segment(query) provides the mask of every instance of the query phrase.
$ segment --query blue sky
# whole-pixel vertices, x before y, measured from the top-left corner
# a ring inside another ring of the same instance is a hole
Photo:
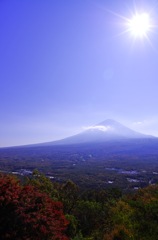
[[[158,70],[157,60],[158,56],[158,28],[154,27],[148,35],[148,39],[135,39],[129,32],[123,33],[126,29],[125,19],[119,16],[131,18],[136,9],[140,12],[150,12],[154,25],[158,24],[158,1],[127,1],[119,0],[115,1],[107,0],[25,0],[0,0],[0,67],[0,87],[1,91],[0,98],[0,147],[51,141],[78,133],[86,127],[110,118],[114,119],[132,128],[141,132],[158,136],[158,113],[157,109],[158,101],[158,82],[157,78]]]

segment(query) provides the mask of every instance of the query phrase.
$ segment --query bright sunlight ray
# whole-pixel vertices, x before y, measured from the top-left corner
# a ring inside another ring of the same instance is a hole
[[[132,19],[128,20],[128,31],[135,37],[146,37],[148,33],[151,29],[150,17],[149,16],[147,13],[141,13],[143,14],[138,14],[134,15]]]

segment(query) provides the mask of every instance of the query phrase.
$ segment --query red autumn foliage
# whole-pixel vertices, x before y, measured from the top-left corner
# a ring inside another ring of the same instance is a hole
[[[22,186],[14,177],[10,176],[1,176],[0,179],[0,240],[6,239],[11,240],[11,239],[22,240],[68,240],[68,237],[64,233],[67,227],[68,223],[63,213],[63,207],[61,202],[55,202],[45,194],[40,192],[31,186]]]

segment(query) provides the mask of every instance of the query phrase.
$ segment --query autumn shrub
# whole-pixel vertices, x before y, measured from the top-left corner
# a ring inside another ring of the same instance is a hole
[[[17,179],[11,176],[1,176],[0,179],[0,240],[6,239],[11,240],[11,239],[22,240],[68,240],[68,238],[64,233],[68,225],[68,222],[65,217],[63,213],[63,208],[62,203],[53,201],[49,196],[36,190],[33,186],[22,186]]]

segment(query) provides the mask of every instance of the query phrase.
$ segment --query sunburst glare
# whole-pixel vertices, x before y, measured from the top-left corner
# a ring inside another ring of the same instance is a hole
[[[132,19],[129,19],[127,24],[128,26],[128,31],[135,37],[147,37],[148,34],[152,27],[151,22],[151,18],[150,20],[149,14],[145,13],[140,13],[142,14],[138,14],[134,15]]]
[[[134,40],[133,43],[134,44],[137,39],[143,41],[147,41],[151,47],[155,50],[155,48],[151,40],[153,34],[154,32],[155,34],[158,27],[156,23],[155,25],[155,21],[153,18],[152,14],[153,12],[151,10],[147,12],[148,11],[137,11],[136,7],[134,12],[131,11],[129,16],[122,15],[116,12],[109,11],[109,12],[117,17],[117,22],[123,30],[118,34],[116,35],[118,36],[125,35],[129,35],[130,38]]]

